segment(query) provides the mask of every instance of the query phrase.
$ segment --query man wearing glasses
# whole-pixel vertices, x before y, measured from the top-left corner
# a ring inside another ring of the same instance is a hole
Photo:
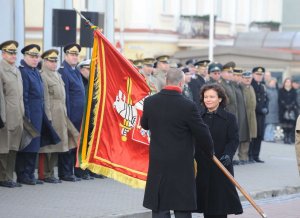
[[[24,103],[23,105],[23,88],[21,75],[19,69],[15,66],[18,42],[11,40],[2,43],[0,46],[0,50],[2,50],[2,59],[0,62],[0,92],[2,95],[1,102],[1,113],[4,124],[0,130],[0,186],[12,188],[21,186],[20,184],[13,181],[13,174],[15,166],[16,156],[21,140],[23,129]]]

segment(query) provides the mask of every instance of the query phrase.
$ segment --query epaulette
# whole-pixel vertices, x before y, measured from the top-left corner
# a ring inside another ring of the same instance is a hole
[[[64,67],[65,66],[60,66],[60,69],[63,69]]]
[[[23,68],[25,66],[22,65],[18,66]]]

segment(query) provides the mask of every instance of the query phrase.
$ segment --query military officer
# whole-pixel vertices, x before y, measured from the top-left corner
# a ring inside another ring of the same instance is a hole
[[[184,82],[185,82],[182,89],[182,95],[186,98],[192,101],[193,101],[193,95],[191,90],[188,84],[189,84],[192,78],[193,73],[189,71],[189,69],[188,68],[184,68],[182,71],[184,72]]]
[[[155,60],[154,58],[145,58],[143,61],[143,65],[141,71],[140,71],[145,78],[148,85],[151,91],[151,95],[152,95],[158,92],[158,80],[152,75],[153,71],[153,67]]]
[[[140,72],[143,66],[143,59],[136,59],[138,60],[134,60],[133,63],[134,65],[139,71]]]
[[[253,79],[251,84],[254,89],[256,96],[256,109],[257,131],[257,137],[253,139],[250,145],[249,152],[249,159],[252,163],[254,161],[260,163],[265,163],[259,157],[261,147],[261,143],[264,135],[264,127],[265,117],[268,112],[268,100],[265,85],[261,82],[263,81],[263,77],[265,70],[265,68],[261,67],[256,67],[252,69]]]
[[[78,63],[78,57],[81,50],[81,46],[75,43],[66,45],[63,49],[65,54],[63,63],[59,70],[65,85],[66,101],[67,114],[69,118],[78,131],[80,131],[81,123],[83,115],[84,110],[85,98],[85,90],[80,72],[76,67]],[[75,165],[76,153],[76,149],[73,149],[67,152],[60,153],[58,162],[59,168],[59,177],[61,180],[75,182],[81,179],[78,177],[89,179],[89,175],[79,168],[73,169]]]
[[[233,82],[232,82],[235,89],[235,93],[237,102],[237,109],[239,136],[239,141],[238,152],[236,152],[234,159],[234,164],[244,164],[247,162],[243,159],[238,159],[241,155],[240,153],[241,147],[247,147],[248,144],[249,146],[250,139],[249,132],[249,128],[246,110],[245,99],[244,99],[242,83],[242,76],[243,70],[238,68],[234,68],[233,73]]]
[[[193,101],[196,103],[197,107],[201,110],[200,95],[200,91],[201,87],[205,84],[206,80],[208,64],[211,62],[208,60],[201,60],[194,63],[194,65],[196,69],[197,70],[195,75],[192,78],[190,84],[189,82],[189,86],[192,92],[193,97]]]
[[[79,68],[82,78],[83,83],[86,91],[87,89],[88,84],[90,69],[90,65],[91,61],[92,60],[88,59],[86,60],[85,60],[79,63],[77,67]]]
[[[247,71],[242,73],[242,85],[243,83],[242,89],[245,101],[247,119],[248,123],[249,135],[250,140],[240,145],[239,152],[238,157],[239,155],[239,160],[243,163],[248,163],[249,159],[248,153],[249,151],[249,147],[252,140],[252,139],[257,137],[257,125],[255,109],[256,109],[256,99],[255,92],[252,86],[251,87],[252,77],[252,73],[249,71]]]
[[[79,133],[77,130],[69,120],[67,116],[65,100],[65,94],[64,83],[60,75],[57,71],[58,54],[58,50],[54,49],[51,49],[44,52],[41,56],[43,60],[41,75],[43,82],[44,87],[45,105],[45,111],[48,118],[51,121],[54,128],[58,134],[61,140],[60,144],[46,146],[41,148],[39,152],[40,153],[39,170],[39,179],[43,179],[45,182],[52,183],[61,183],[61,181],[54,176],[54,168],[57,164],[58,160],[58,152],[66,152],[71,149],[76,148],[76,144]]]
[[[25,110],[25,115],[30,121],[40,134],[41,133],[44,113],[44,93],[42,81],[40,74],[37,68],[39,62],[40,50],[40,46],[35,44],[31,44],[24,47],[21,51],[25,58],[22,60],[19,68],[21,72],[23,83],[23,98]],[[16,166],[17,181],[24,184],[32,185],[39,184],[44,184],[41,180],[36,179],[34,174],[36,161],[41,144],[41,136],[33,139],[29,145],[22,150],[19,151],[17,155]]]
[[[156,78],[158,82],[157,84],[158,92],[162,89],[163,89],[166,84],[166,73],[169,69],[170,68],[169,63],[169,56],[167,55],[162,55],[158,57],[157,56],[156,61],[157,61],[155,65],[156,65],[156,69],[153,72],[154,77]]]
[[[9,187],[18,187],[22,185],[13,181],[13,174],[15,166],[16,156],[17,152],[19,149],[22,136],[23,128],[24,105],[23,100],[23,91],[22,78],[19,69],[15,66],[18,42],[12,40],[3,42],[0,46],[0,50],[2,50],[2,59],[0,62],[0,91],[2,95],[1,103],[3,103],[1,109],[3,109],[3,119],[6,121],[4,126],[0,130],[0,186]]]
[[[226,107],[227,110],[232,113],[236,116],[238,123],[237,108],[237,103],[234,85],[233,86],[232,80],[233,70],[235,67],[235,63],[233,62],[227,62],[223,67],[221,74],[220,84],[225,90],[225,92],[228,98],[228,104]]]
[[[215,62],[213,63],[211,63],[208,68],[209,80],[208,79],[207,83],[220,83],[220,74],[222,70],[222,64]]]

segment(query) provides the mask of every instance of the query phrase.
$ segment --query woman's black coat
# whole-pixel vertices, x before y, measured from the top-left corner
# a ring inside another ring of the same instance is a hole
[[[196,151],[196,158],[198,165],[197,169],[198,173],[196,179],[198,212],[204,213],[210,215],[239,214],[243,212],[241,204],[235,187],[216,165],[200,151]],[[219,160],[221,156],[226,154],[230,156],[231,161],[239,143],[239,140],[237,122],[235,116],[232,114],[219,107],[217,111],[212,113],[204,112],[202,116],[203,121],[208,125],[214,142],[215,155]],[[226,169],[233,175],[233,166],[231,163]]]

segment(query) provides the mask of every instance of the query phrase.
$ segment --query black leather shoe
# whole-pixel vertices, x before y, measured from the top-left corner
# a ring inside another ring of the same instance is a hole
[[[22,185],[20,183],[16,182],[12,181],[14,180],[8,180],[13,183],[15,187],[22,187]]]
[[[254,161],[258,163],[263,163],[266,162],[258,158],[255,158]]]
[[[60,180],[74,182],[80,181],[81,179],[76,177],[73,175],[69,176],[65,176],[60,178]]]
[[[12,182],[15,184],[15,187],[22,187],[22,184],[16,182]]]
[[[86,174],[82,176],[81,179],[86,180],[91,180],[95,179],[88,174]]]
[[[35,179],[36,183],[37,184],[41,185],[45,183],[41,180],[37,179]]]
[[[16,187],[14,183],[15,182],[9,181],[1,181],[0,184],[0,186],[9,188],[13,188]]]
[[[240,161],[238,160],[233,160],[232,163],[234,165],[240,165]]]
[[[93,178],[105,179],[106,177],[102,175],[95,174],[91,176],[95,177]]]
[[[61,180],[58,179],[54,177],[47,177],[49,178],[45,178],[44,181],[44,182],[49,183],[58,184],[56,183],[61,183]]]
[[[23,179],[18,179],[17,182],[22,184],[31,185],[36,185],[36,180],[35,179],[31,179],[25,178]]]

